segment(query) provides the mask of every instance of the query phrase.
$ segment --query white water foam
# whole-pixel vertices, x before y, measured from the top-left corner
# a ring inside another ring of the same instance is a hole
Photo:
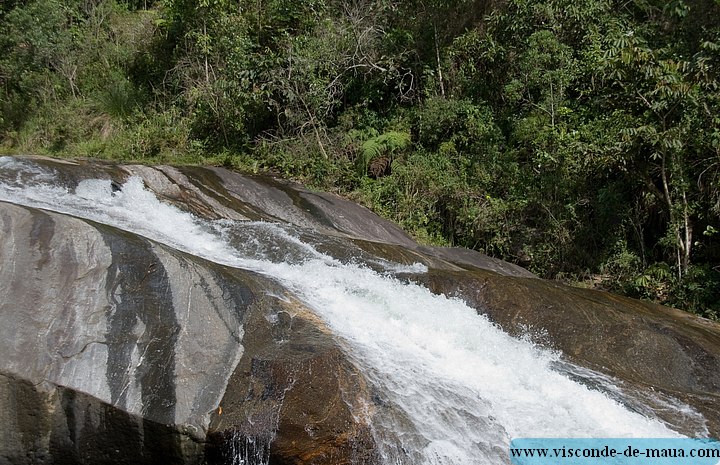
[[[131,178],[115,193],[109,181],[91,180],[81,182],[74,191],[50,184],[46,170],[33,177],[29,162],[1,157],[0,170],[23,171],[23,176],[0,176],[0,179],[24,179],[23,183],[0,182],[0,200],[62,212],[121,228],[219,263],[257,271],[277,279],[306,302],[336,332],[373,385],[377,401],[367,409],[374,412],[376,438],[384,447],[383,453],[386,464],[425,464],[464,465],[507,462],[507,448],[510,438],[527,437],[674,437],[679,436],[659,421],[625,409],[619,402],[552,369],[560,356],[523,340],[513,339],[461,301],[432,294],[423,287],[399,281],[359,265],[344,264],[297,239],[287,228],[274,224],[246,222],[206,222],[158,200],[137,177]],[[270,260],[262,257],[278,243],[292,244],[289,263],[276,255]],[[239,232],[255,241],[237,240]]]

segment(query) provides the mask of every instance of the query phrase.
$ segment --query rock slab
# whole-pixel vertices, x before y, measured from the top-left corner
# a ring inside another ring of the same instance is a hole
[[[0,264],[0,322],[0,423],[0,463],[96,464],[101,463],[231,463],[246,456],[260,463],[332,464],[373,463],[373,447],[367,418],[359,418],[351,407],[369,397],[362,378],[322,322],[276,283],[263,276],[206,262],[124,231],[63,215],[0,202]]]

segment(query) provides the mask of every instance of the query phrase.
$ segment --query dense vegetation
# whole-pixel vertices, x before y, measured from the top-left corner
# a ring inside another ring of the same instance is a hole
[[[567,279],[673,305],[716,319],[720,316],[720,6],[719,0],[348,0],[163,0],[6,0],[0,4],[0,143],[3,151],[171,162],[219,163],[252,171],[271,171],[353,197],[400,224],[425,242],[469,247],[521,264],[545,277]]]

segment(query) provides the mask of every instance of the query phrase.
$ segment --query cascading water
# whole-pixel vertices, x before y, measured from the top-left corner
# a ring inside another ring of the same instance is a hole
[[[507,335],[462,301],[432,294],[426,288],[394,279],[392,274],[399,271],[423,272],[423,265],[407,266],[375,262],[372,267],[359,263],[344,262],[318,251],[311,241],[300,241],[300,232],[288,226],[273,223],[203,220],[161,201],[144,187],[142,179],[132,176],[119,190],[108,180],[84,180],[74,189],[56,186],[52,170],[12,157],[0,157],[0,200],[69,214],[134,232],[192,254],[229,266],[252,270],[273,277],[301,298],[328,324],[373,385],[378,398],[372,427],[386,464],[472,464],[507,463],[509,440],[518,437],[675,437],[679,435],[659,421],[630,410],[616,399],[577,381],[579,370],[569,377],[558,354]]]

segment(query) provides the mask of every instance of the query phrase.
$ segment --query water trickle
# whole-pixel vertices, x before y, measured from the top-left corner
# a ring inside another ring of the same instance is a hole
[[[241,434],[235,430],[226,445],[229,457],[226,457],[226,462],[230,465],[268,465],[270,458],[270,442],[257,438],[249,437]]]

